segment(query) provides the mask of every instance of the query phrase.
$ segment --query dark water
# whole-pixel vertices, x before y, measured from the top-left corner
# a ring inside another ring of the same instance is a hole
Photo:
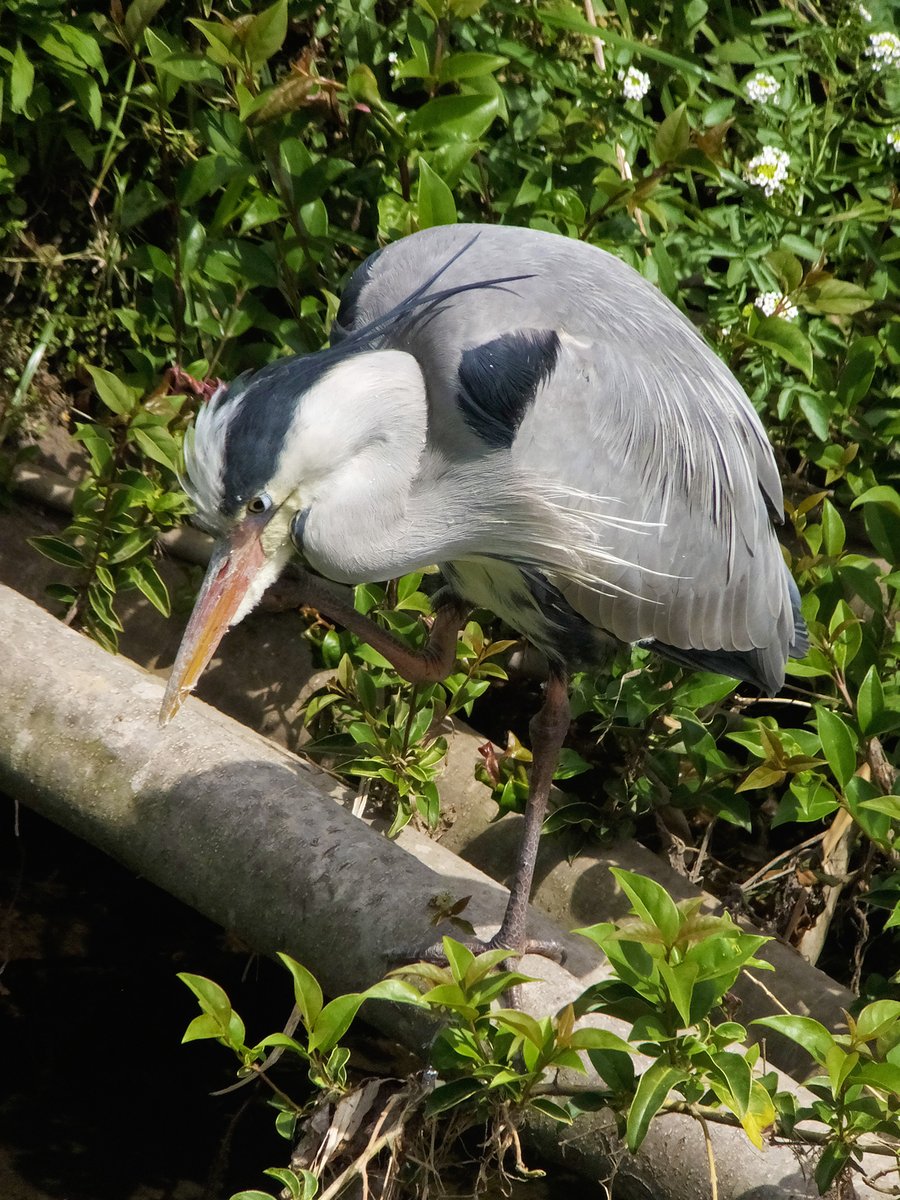
[[[278,1184],[262,1175],[264,1167],[287,1165],[290,1145],[274,1132],[274,1113],[258,1090],[249,1086],[222,1098],[208,1094],[235,1081],[233,1059],[214,1042],[180,1046],[181,1035],[198,1010],[192,996],[176,977],[178,970],[207,975],[226,988],[254,1040],[285,1025],[292,1003],[288,977],[279,967],[230,942],[225,932],[90,846],[6,798],[0,797],[0,1156],[1,1200],[222,1200],[244,1187],[276,1192]],[[353,1048],[369,1068],[386,1075],[401,1074],[413,1066],[397,1048],[364,1031]],[[538,1200],[550,1195],[546,1180],[516,1185],[514,1196]],[[290,1095],[303,1098],[306,1085],[302,1070],[278,1078]],[[581,1187],[554,1174],[554,1195],[578,1194]],[[472,1195],[463,1171],[460,1179],[447,1180],[453,1195]]]

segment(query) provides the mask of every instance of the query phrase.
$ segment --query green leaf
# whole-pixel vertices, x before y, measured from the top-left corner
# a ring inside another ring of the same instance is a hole
[[[128,567],[124,573],[126,579],[141,591],[142,593],[161,614],[167,617],[171,614],[171,606],[167,588],[150,559],[145,559]]]
[[[721,1051],[712,1056],[713,1065],[727,1087],[731,1102],[729,1105],[739,1118],[743,1117],[749,1110],[752,1079],[750,1068],[744,1056],[728,1051]]]
[[[166,0],[132,0],[125,14],[124,27],[127,39],[132,46],[138,43],[144,31],[163,6]]]
[[[878,552],[891,563],[900,562],[900,517],[891,506],[880,504],[869,504],[864,510],[864,521],[867,535]]]
[[[829,314],[853,314],[871,307],[874,302],[873,298],[860,286],[836,279],[831,279],[805,288],[802,294],[804,306],[819,312]]]
[[[129,415],[135,411],[141,397],[141,391],[127,385],[117,376],[107,370],[89,365],[87,369],[92,377],[98,396],[111,411],[119,415]]]
[[[820,1066],[825,1066],[828,1053],[835,1044],[833,1035],[820,1023],[812,1018],[789,1014],[754,1019],[751,1023],[755,1025],[761,1025],[779,1032],[805,1049]]]
[[[221,1038],[222,1027],[217,1018],[208,1013],[203,1013],[192,1020],[182,1038],[182,1044],[187,1044],[194,1041],[216,1039]]]
[[[822,512],[823,547],[827,555],[831,557],[838,557],[844,548],[846,533],[844,524],[836,508],[827,498],[823,503]]]
[[[655,881],[640,875],[618,868],[610,868],[611,872],[631,902],[635,912],[644,920],[658,928],[666,946],[672,946],[676,939],[681,922],[681,916],[674,902],[665,890]]]
[[[828,709],[821,706],[815,706],[817,729],[825,755],[833,773],[843,789],[855,773],[857,764],[857,745],[855,735],[840,717]]]
[[[824,441],[828,440],[832,411],[832,404],[829,398],[825,395],[804,390],[798,394],[798,403],[812,431],[820,440]]]
[[[491,74],[509,63],[509,59],[500,55],[478,52],[461,52],[446,56],[441,63],[438,78],[441,84]]]
[[[851,1153],[851,1147],[845,1143],[836,1141],[827,1145],[823,1151],[815,1167],[814,1176],[820,1195],[824,1195],[830,1189],[833,1182],[847,1164]]]
[[[313,1029],[323,1006],[323,994],[317,980],[307,968],[286,954],[279,952],[278,956],[293,978],[295,1002],[305,1029],[309,1032]]]
[[[878,1000],[867,1005],[861,1010],[856,1019],[856,1025],[853,1035],[854,1043],[871,1041],[882,1036],[895,1026],[900,1027],[900,1000]],[[900,1084],[896,1089],[900,1095]]]
[[[240,29],[239,33],[249,64],[256,70],[281,49],[287,34],[288,4],[286,0],[275,0],[277,2],[253,17],[247,26]]]
[[[478,140],[488,129],[499,112],[499,102],[496,96],[477,95],[442,96],[430,100],[413,114],[407,125],[411,132],[447,141],[459,140],[470,141]]]
[[[179,467],[179,454],[177,444],[171,434],[164,427],[155,425],[141,427],[134,425],[130,431],[130,435],[146,456],[177,474]]]
[[[659,1062],[647,1069],[640,1078],[626,1121],[626,1143],[630,1152],[635,1153],[645,1138],[651,1121],[662,1106],[673,1087],[687,1079],[687,1073],[680,1068]]]
[[[22,47],[21,42],[17,42],[16,49],[13,56],[10,80],[10,106],[14,112],[22,113],[32,93],[34,82],[34,68]]]
[[[900,821],[900,796],[894,795],[883,795],[859,801],[859,807],[868,810],[880,813],[889,816],[892,820]]]
[[[230,999],[222,987],[214,981],[202,976],[188,973],[178,973],[177,977],[189,988],[198,1000],[203,1011],[216,1016],[221,1019],[226,1019],[232,1010]]]
[[[567,1043],[570,1048],[575,1049],[614,1051],[631,1055],[632,1049],[626,1041],[617,1035],[604,1029],[587,1026],[575,1030],[571,1035]]]
[[[802,265],[794,254],[786,248],[779,247],[766,255],[766,260],[776,273],[778,277],[782,292],[787,295],[795,291],[800,285],[803,275]]]
[[[74,568],[84,567],[84,557],[80,550],[57,537],[50,535],[42,535],[27,539],[29,544],[45,557],[61,565]]]
[[[803,372],[808,379],[812,379],[813,365],[812,348],[806,335],[796,325],[777,316],[760,318],[750,338],[755,342],[768,348],[780,356],[785,362]]]
[[[862,505],[874,503],[887,506],[894,513],[900,517],[900,494],[892,487],[885,485],[878,485],[868,489],[853,501],[850,507],[854,509]]]
[[[310,1033],[309,1042],[309,1052],[327,1052],[335,1046],[351,1024],[364,998],[361,993],[351,993],[336,998],[326,1005],[319,1014]]]
[[[539,1049],[543,1047],[547,1039],[545,1031],[542,1027],[542,1023],[529,1014],[516,1009],[497,1009],[491,1014],[498,1024],[511,1030]]]
[[[408,982],[398,978],[389,978],[372,985],[361,993],[362,1000],[379,999],[397,1003],[410,1004],[417,1007],[428,1008],[427,1003],[419,991]]]
[[[876,338],[861,338],[852,344],[847,363],[838,380],[837,395],[841,403],[850,409],[866,396],[871,386],[878,355],[881,348]]]
[[[875,721],[882,713],[885,707],[883,688],[877,667],[873,664],[867,672],[859,688],[857,696],[857,718],[861,732],[865,735]]]
[[[287,1168],[266,1168],[263,1173],[279,1181],[288,1192],[291,1200],[312,1200],[318,1190],[318,1180],[312,1172],[304,1169],[297,1172]]]
[[[670,113],[658,127],[654,140],[654,150],[660,163],[671,163],[676,161],[681,153],[688,148],[690,140],[690,125],[687,117],[685,104],[681,104]]]
[[[426,1105],[426,1110],[429,1115],[434,1115],[448,1110],[468,1100],[483,1090],[482,1084],[472,1079],[459,1079],[437,1087],[428,1098]]]
[[[684,1027],[690,1026],[692,1022],[691,1010],[694,988],[699,972],[698,963],[691,961],[683,961],[673,964],[661,961],[657,967],[661,978],[666,985],[666,989],[680,1016]]]
[[[198,54],[181,53],[154,60],[154,65],[158,71],[181,82],[198,83],[222,82],[222,74],[220,69],[206,57]]]
[[[464,945],[446,935],[442,940],[444,953],[446,957],[454,979],[458,983],[462,982],[475,960],[475,955]]]
[[[601,1049],[588,1051],[588,1058],[598,1074],[612,1091],[624,1094],[630,1093],[634,1086],[635,1075],[633,1058],[631,1052]]]
[[[458,19],[463,20],[477,13],[485,4],[488,0],[448,0],[449,11]]]
[[[738,685],[737,680],[707,672],[691,672],[674,689],[671,697],[673,705],[681,705],[694,709],[715,703],[734,692]]]
[[[457,213],[454,199],[451,190],[443,180],[428,164],[424,158],[420,158],[417,203],[417,217],[419,229],[423,229],[438,225],[450,225],[456,223]]]
[[[530,1107],[561,1124],[573,1124],[573,1114],[558,1104],[545,1097],[535,1097],[530,1102]]]

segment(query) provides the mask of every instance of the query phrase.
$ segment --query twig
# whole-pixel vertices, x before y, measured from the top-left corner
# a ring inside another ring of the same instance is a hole
[[[788,1015],[792,1015],[790,1009],[786,1007],[774,993],[759,979],[748,971],[743,969],[742,975],[745,979],[751,982],[762,991],[783,1014]]]
[[[599,70],[605,72],[606,69],[603,40],[598,36],[592,39],[593,52],[595,61]],[[596,15],[594,11],[593,0],[583,0],[583,5],[586,19],[592,26],[597,27]]]
[[[213,1096],[222,1096],[238,1090],[257,1078],[262,1077],[273,1089],[277,1091],[264,1074],[280,1059],[287,1047],[278,1045],[261,1063],[250,1065],[253,1073],[225,1088],[209,1093]],[[301,1019],[301,1013],[299,1007],[295,1004],[283,1030],[284,1035],[292,1037]]]
[[[697,851],[697,856],[693,865],[688,874],[688,878],[691,882],[698,883],[700,876],[700,871],[707,855],[708,848],[712,833],[717,823],[717,818],[713,817],[709,822],[704,832],[700,847]]]
[[[404,1126],[403,1117],[411,1102],[409,1096],[399,1093],[389,1100],[377,1122],[369,1141],[361,1153],[346,1167],[320,1196],[318,1200],[332,1200],[341,1192],[348,1181],[356,1175],[362,1176],[365,1189],[366,1169],[369,1163],[380,1151],[393,1142],[402,1134]],[[390,1128],[383,1133],[379,1133],[391,1113],[405,1100],[404,1109]]]
[[[708,1126],[705,1118],[702,1114],[698,1114],[698,1119],[703,1132],[706,1150],[710,1176],[711,1190],[711,1200],[718,1200],[718,1185],[714,1151]]]
[[[778,854],[741,885],[742,893],[753,889],[757,884],[768,881],[765,877],[775,864],[796,855],[801,851],[818,843],[824,838],[826,831],[822,831],[791,848]],[[788,872],[783,870],[782,874]]]

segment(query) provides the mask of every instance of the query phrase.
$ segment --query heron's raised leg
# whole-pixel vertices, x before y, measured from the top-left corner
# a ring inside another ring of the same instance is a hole
[[[310,605],[337,622],[373,647],[389,661],[399,674],[413,684],[438,683],[451,674],[455,663],[458,635],[469,610],[458,601],[450,601],[437,609],[426,646],[420,651],[413,650],[393,634],[359,612],[319,578],[305,572],[299,581],[289,581],[292,602]]]

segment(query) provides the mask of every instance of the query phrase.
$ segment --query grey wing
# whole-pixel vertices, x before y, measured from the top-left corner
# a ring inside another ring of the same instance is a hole
[[[795,641],[794,602],[771,517],[780,517],[781,491],[771,451],[736,384],[714,356],[669,339],[654,326],[652,346],[639,353],[622,341],[584,346],[566,337],[552,383],[541,391],[519,427],[511,452],[521,470],[539,472],[563,490],[557,501],[584,513],[610,561],[597,585],[553,577],[571,606],[593,623],[626,643],[654,639],[661,649],[752,653],[751,674],[775,689],[783,682],[784,664]],[[694,664],[729,671],[714,655],[692,656]]]
[[[631,268],[597,248],[548,234],[507,227],[458,226],[429,230],[388,247],[356,272],[338,319],[351,330],[379,316],[478,234],[476,242],[442,273],[441,286],[519,275],[518,280],[459,297],[406,337],[430,384],[430,442],[450,460],[505,453],[518,476],[540,492],[545,503],[582,516],[585,543],[594,542],[602,562],[589,582],[550,568],[545,572],[578,614],[623,642],[653,640],[674,653],[693,651],[692,662],[724,670],[715,653],[749,655],[748,673],[773,689],[781,685],[788,651],[803,649],[802,623],[772,524],[782,513],[781,486],[773,456],[758,417],[737,382],[678,310]]]

